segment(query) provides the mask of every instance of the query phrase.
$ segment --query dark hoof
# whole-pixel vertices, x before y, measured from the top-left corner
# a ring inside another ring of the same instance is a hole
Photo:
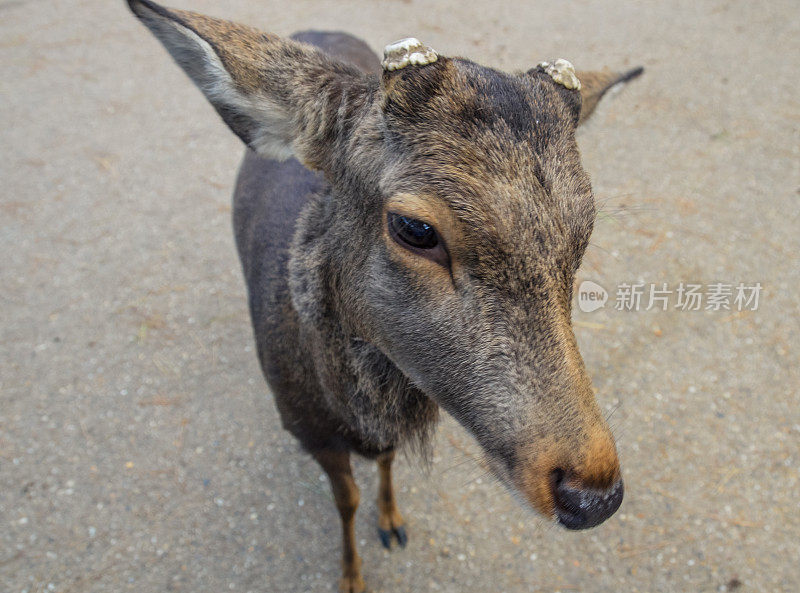
[[[394,533],[401,548],[405,548],[408,542],[408,537],[404,526],[401,526],[394,529]]]
[[[387,549],[391,549],[391,538],[392,532],[389,530],[385,530],[378,527],[378,533],[383,547]]]
[[[378,533],[383,547],[387,549],[391,549],[392,536],[394,535],[400,547],[406,547],[408,541],[408,537],[404,525],[390,530],[378,529]]]

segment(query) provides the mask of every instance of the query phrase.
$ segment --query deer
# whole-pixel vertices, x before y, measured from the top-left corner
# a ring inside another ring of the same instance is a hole
[[[392,463],[401,447],[427,449],[442,409],[474,436],[492,475],[528,507],[572,531],[598,526],[621,506],[624,489],[615,441],[597,402],[572,328],[571,307],[574,280],[592,232],[596,211],[590,180],[581,163],[575,132],[610,89],[641,75],[641,67],[623,73],[577,70],[565,59],[543,62],[523,72],[506,73],[460,57],[446,57],[413,37],[386,46],[382,62],[363,41],[343,32],[306,31],[284,38],[228,21],[161,6],[149,0],[128,0],[129,7],[201,90],[224,121],[246,146],[233,197],[233,227],[246,285],[258,357],[283,425],[327,473],[342,527],[342,593],[365,591],[353,525],[361,495],[350,466],[352,453],[378,462],[378,536],[384,547],[406,546],[408,537],[393,489]]]

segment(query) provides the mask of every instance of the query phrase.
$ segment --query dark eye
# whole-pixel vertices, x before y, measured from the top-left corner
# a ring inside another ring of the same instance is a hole
[[[447,267],[449,263],[449,257],[444,245],[434,227],[424,221],[390,212],[386,214],[389,233],[395,242],[412,252]]]
[[[422,221],[393,213],[388,213],[388,224],[391,232],[401,243],[405,243],[415,248],[422,249],[434,249],[439,243],[438,236],[434,228],[430,225]]]

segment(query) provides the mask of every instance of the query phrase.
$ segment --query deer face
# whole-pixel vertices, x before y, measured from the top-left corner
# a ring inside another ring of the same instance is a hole
[[[496,474],[544,514],[558,517],[567,527],[588,527],[600,522],[618,507],[622,492],[618,462],[612,437],[598,409],[571,327],[570,304],[574,276],[589,240],[595,214],[590,185],[581,165],[574,136],[581,100],[576,91],[564,88],[541,69],[513,77],[463,60],[441,59],[423,68],[410,68],[384,75],[381,110],[385,167],[380,178],[380,207],[368,218],[376,228],[366,231],[377,237],[368,249],[359,301],[367,304],[361,315],[365,334],[425,392],[468,428],[486,451]]]
[[[615,512],[622,499],[622,484],[614,442],[598,408],[570,325],[572,281],[590,237],[595,213],[589,181],[580,164],[574,129],[611,85],[626,78],[607,74],[576,75],[562,60],[514,76],[464,60],[444,58],[418,43],[392,48],[380,81],[307,47],[233,24],[140,1],[131,5],[203,91],[230,127],[254,150],[270,156],[294,155],[309,167],[322,170],[333,187],[312,258],[333,279],[327,293],[339,321],[353,337],[373,344],[429,397],[449,412],[477,438],[498,477],[537,509],[570,528],[593,527]]]

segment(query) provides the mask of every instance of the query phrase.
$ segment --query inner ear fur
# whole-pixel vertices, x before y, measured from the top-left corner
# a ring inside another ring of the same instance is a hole
[[[186,11],[165,8],[148,0],[128,0],[131,9],[156,37],[212,104],[225,122],[249,147],[262,155],[280,159],[295,156],[312,169],[327,169],[332,151],[330,144],[341,113],[351,114],[362,102],[370,86],[369,77],[354,66],[334,59],[308,45],[262,32],[247,26]]]

